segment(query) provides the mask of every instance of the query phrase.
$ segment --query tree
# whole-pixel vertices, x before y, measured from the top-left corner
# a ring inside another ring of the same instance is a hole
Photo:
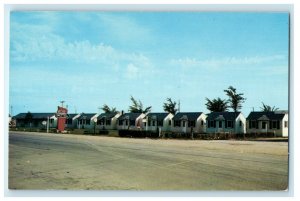
[[[167,98],[167,102],[164,103],[163,107],[164,111],[172,114],[175,115],[175,113],[176,113],[178,109],[176,109],[176,104],[175,100],[174,102],[170,99],[172,98]]]
[[[132,105],[130,106],[129,107],[129,112],[136,113],[146,113],[151,111],[152,106],[147,107],[144,109],[143,110],[143,105],[141,101],[139,99],[138,101],[131,96]]]
[[[28,110],[27,115],[26,113],[24,120],[26,125],[27,124],[29,123],[29,124],[31,128],[31,125],[33,117],[32,113],[29,111]]]
[[[106,104],[105,103],[101,109],[105,112],[103,113],[110,113],[117,112],[116,108],[115,107],[111,107],[111,108]]]
[[[246,99],[246,98],[243,97],[244,94],[242,93],[237,93],[235,88],[231,86],[229,86],[228,89],[227,89],[223,91],[227,93],[225,94],[229,97],[228,99],[229,105],[230,103],[229,107],[233,109],[234,112],[238,112],[242,107],[242,103],[244,103]]]
[[[206,108],[212,112],[222,112],[227,111],[228,106],[227,103],[228,103],[225,99],[223,100],[219,98],[211,100],[207,98],[206,99],[207,103],[205,105],[208,107]]]
[[[279,110],[279,108],[277,108],[274,106],[272,107],[268,105],[265,105],[262,101],[263,107],[261,107],[261,110],[264,112],[273,112]]]

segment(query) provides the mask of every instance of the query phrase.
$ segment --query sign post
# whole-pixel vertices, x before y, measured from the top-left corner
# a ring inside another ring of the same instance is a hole
[[[94,125],[94,136],[95,134],[96,127],[97,119],[98,118],[95,118],[93,119]]]

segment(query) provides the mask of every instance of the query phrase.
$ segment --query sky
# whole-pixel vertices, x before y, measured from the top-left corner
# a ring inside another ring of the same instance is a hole
[[[236,87],[238,93],[243,93],[246,100],[242,105],[242,112],[246,117],[251,110],[259,111],[263,102],[268,105],[275,106],[282,110],[288,110],[289,26],[289,18],[288,13],[214,12],[80,12],[76,11],[62,12],[47,11],[36,12],[13,11],[10,16],[10,31],[9,100],[10,112],[15,115],[21,112],[56,112],[58,106],[63,99],[68,107],[70,113],[79,112],[92,113],[103,112],[97,109],[105,104],[127,112],[131,103],[130,96],[142,101],[144,107],[152,106],[152,112],[163,112],[163,104],[168,97],[177,102],[180,100],[180,112],[209,112],[205,105],[206,97],[210,99],[217,98],[228,99],[224,91],[230,86]]]

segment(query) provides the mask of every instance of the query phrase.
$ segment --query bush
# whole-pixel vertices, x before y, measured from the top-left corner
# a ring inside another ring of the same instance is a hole
[[[159,134],[157,132],[147,131],[130,130],[119,130],[119,136],[122,137],[126,137],[143,138],[147,138],[145,137],[154,138],[158,138]]]

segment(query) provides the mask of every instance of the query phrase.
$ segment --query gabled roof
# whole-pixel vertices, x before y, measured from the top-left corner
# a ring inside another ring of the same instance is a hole
[[[115,112],[112,112],[110,113],[104,113],[100,114],[97,118],[97,120],[99,120],[103,118],[110,119],[114,117],[119,113]]]
[[[127,119],[131,120],[135,120],[143,113],[125,113],[119,117],[118,120],[122,120]]]
[[[247,120],[282,120],[286,113],[276,112],[252,112],[248,115]]]
[[[177,120],[186,119],[190,121],[198,120],[196,119],[203,113],[201,112],[178,112],[173,118],[173,120]]]
[[[98,113],[82,113],[78,119],[79,120],[86,119],[90,119]]]
[[[147,118],[148,116],[148,119],[153,119],[154,120],[161,121],[165,119],[169,113],[149,113],[144,117]]]
[[[234,121],[238,116],[241,112],[212,112],[207,115],[207,119],[205,120],[230,120]]]
[[[79,114],[72,113],[71,114],[67,114],[67,117],[70,119],[72,119],[77,115]]]
[[[32,114],[32,118],[35,119],[48,119],[46,118],[51,117],[55,115],[57,113],[30,113]],[[25,119],[25,118],[27,114],[28,113],[20,113],[12,118],[17,119]]]

